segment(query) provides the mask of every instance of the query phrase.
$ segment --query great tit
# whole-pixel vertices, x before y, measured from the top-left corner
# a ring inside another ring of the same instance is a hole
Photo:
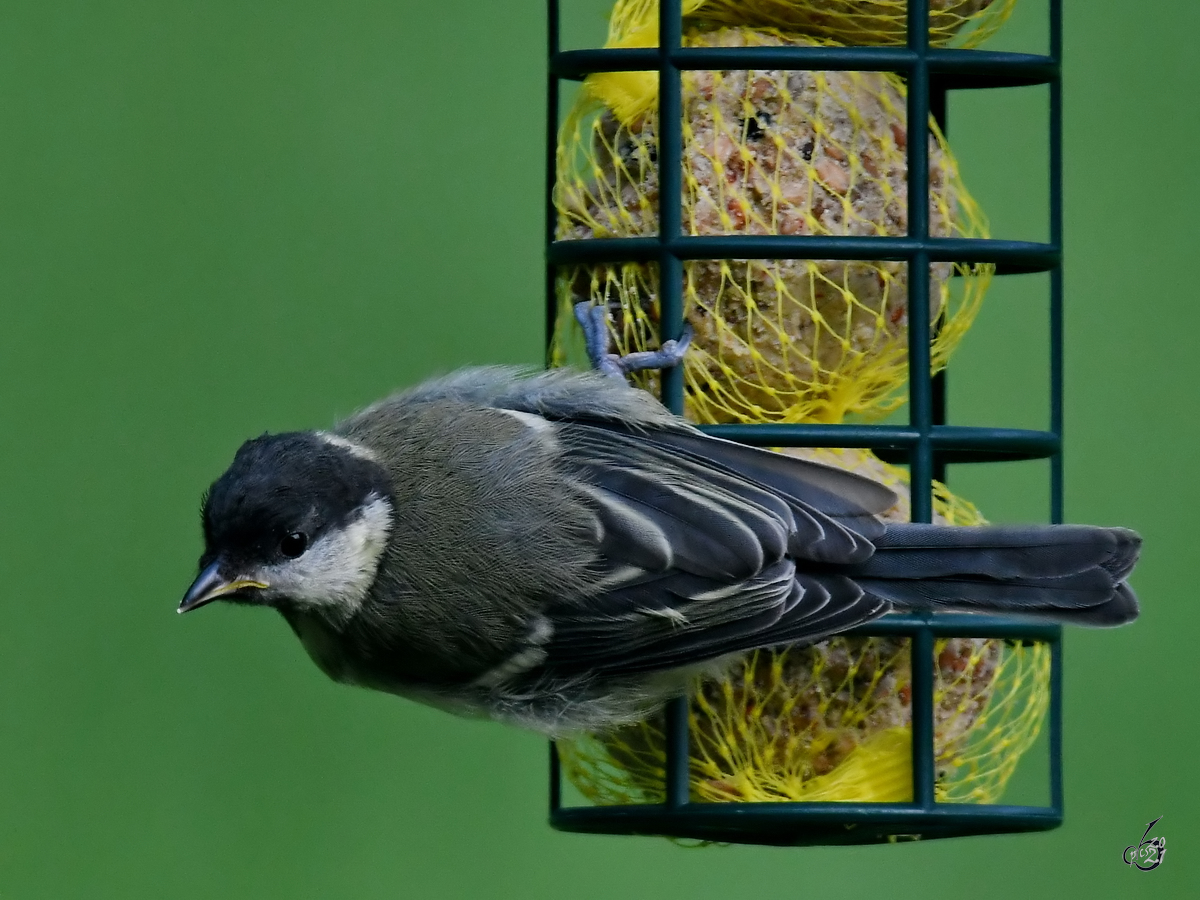
[[[813,643],[896,610],[954,610],[1040,616],[1084,625],[1115,626],[1137,617],[1137,601],[1126,581],[1139,552],[1140,537],[1127,529],[1072,525],[956,527],[883,523],[877,516],[896,499],[885,486],[847,472],[705,435],[664,408],[649,394],[602,375],[561,370],[531,374],[503,368],[476,368],[431,381],[377,403],[328,430],[265,435],[245,442],[203,499],[200,571],[178,608],[183,613],[218,600],[276,608],[320,668],[337,681],[388,691],[462,713],[480,714],[554,734],[636,721],[702,671],[717,672],[733,654],[765,646]]]

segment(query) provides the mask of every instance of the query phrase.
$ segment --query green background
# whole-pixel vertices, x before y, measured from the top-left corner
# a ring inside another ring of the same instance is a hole
[[[1120,632],[1070,632],[1066,681],[1066,825],[1056,833],[850,849],[679,848],[661,840],[558,835],[545,824],[545,747],[540,738],[325,682],[277,616],[227,607],[179,620],[172,610],[195,569],[198,496],[243,439],[265,430],[324,425],[394,387],[466,363],[540,360],[544,10],[540,1],[343,2],[7,2],[0,6],[0,592],[0,898],[791,897],[1182,897],[1198,885],[1197,694],[1195,563],[1200,313],[1195,302],[1200,7],[1188,1],[1067,3],[1066,182],[1068,336],[1067,509],[1070,520],[1131,525],[1145,533],[1141,622]],[[1044,276],[999,283],[956,360],[951,403],[955,422],[1039,426],[1045,422]],[[1045,237],[1044,90],[956,98],[949,129],[966,178],[1002,237]],[[1041,517],[1046,509],[1043,464],[952,471],[952,481],[995,519]],[[1158,815],[1170,849],[1160,870],[1143,874],[1121,865],[1121,851]],[[991,46],[1039,49],[1042,4],[1025,0],[1021,13]],[[588,0],[568,25],[579,41],[603,33],[602,3]]]

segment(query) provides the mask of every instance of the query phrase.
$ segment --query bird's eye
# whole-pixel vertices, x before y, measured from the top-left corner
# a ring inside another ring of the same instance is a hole
[[[304,553],[308,545],[308,536],[301,532],[294,532],[288,534],[281,540],[279,550],[285,557],[293,559],[298,557]]]

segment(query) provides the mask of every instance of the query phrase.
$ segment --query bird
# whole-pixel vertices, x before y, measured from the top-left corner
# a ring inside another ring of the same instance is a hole
[[[336,681],[399,695],[462,715],[487,717],[555,736],[617,727],[643,718],[701,674],[718,674],[744,651],[772,646],[813,644],[894,611],[952,611],[1031,616],[1090,626],[1120,626],[1138,617],[1138,600],[1127,582],[1142,542],[1133,530],[1083,525],[945,526],[880,520],[896,499],[889,488],[853,473],[704,434],[641,390],[595,372],[484,367],[460,370],[391,395],[327,429],[266,434],[245,442],[202,499],[203,555],[177,611],[188,612],[218,601],[275,608],[281,614],[319,668]]]

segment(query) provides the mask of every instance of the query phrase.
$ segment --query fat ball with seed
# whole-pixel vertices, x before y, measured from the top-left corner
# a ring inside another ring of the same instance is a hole
[[[935,123],[907,124],[905,86],[889,72],[734,70],[686,70],[682,72],[682,230],[693,237],[742,236],[898,237],[909,234],[908,142],[925,140],[928,154],[928,229],[931,237],[985,237],[987,226],[962,182],[955,159]],[[684,260],[680,277],[684,316],[695,336],[684,366],[685,413],[696,422],[838,421],[849,414],[878,419],[899,404],[907,370],[910,274],[905,263],[895,260],[713,258]],[[655,237],[659,231],[658,84],[655,72],[617,72],[589,75],[558,136],[555,195],[558,240]],[[660,273],[656,262],[582,262],[558,267],[559,312],[554,361],[572,360],[576,341],[570,308],[583,301],[608,311],[611,346],[621,355],[658,349]],[[928,268],[929,321],[937,324],[930,351],[934,366],[940,369],[972,321],[992,274],[992,266],[935,262]],[[683,35],[686,47],[775,48],[821,45],[813,38],[763,28],[695,27]],[[654,391],[658,375],[646,371],[636,381]]]

